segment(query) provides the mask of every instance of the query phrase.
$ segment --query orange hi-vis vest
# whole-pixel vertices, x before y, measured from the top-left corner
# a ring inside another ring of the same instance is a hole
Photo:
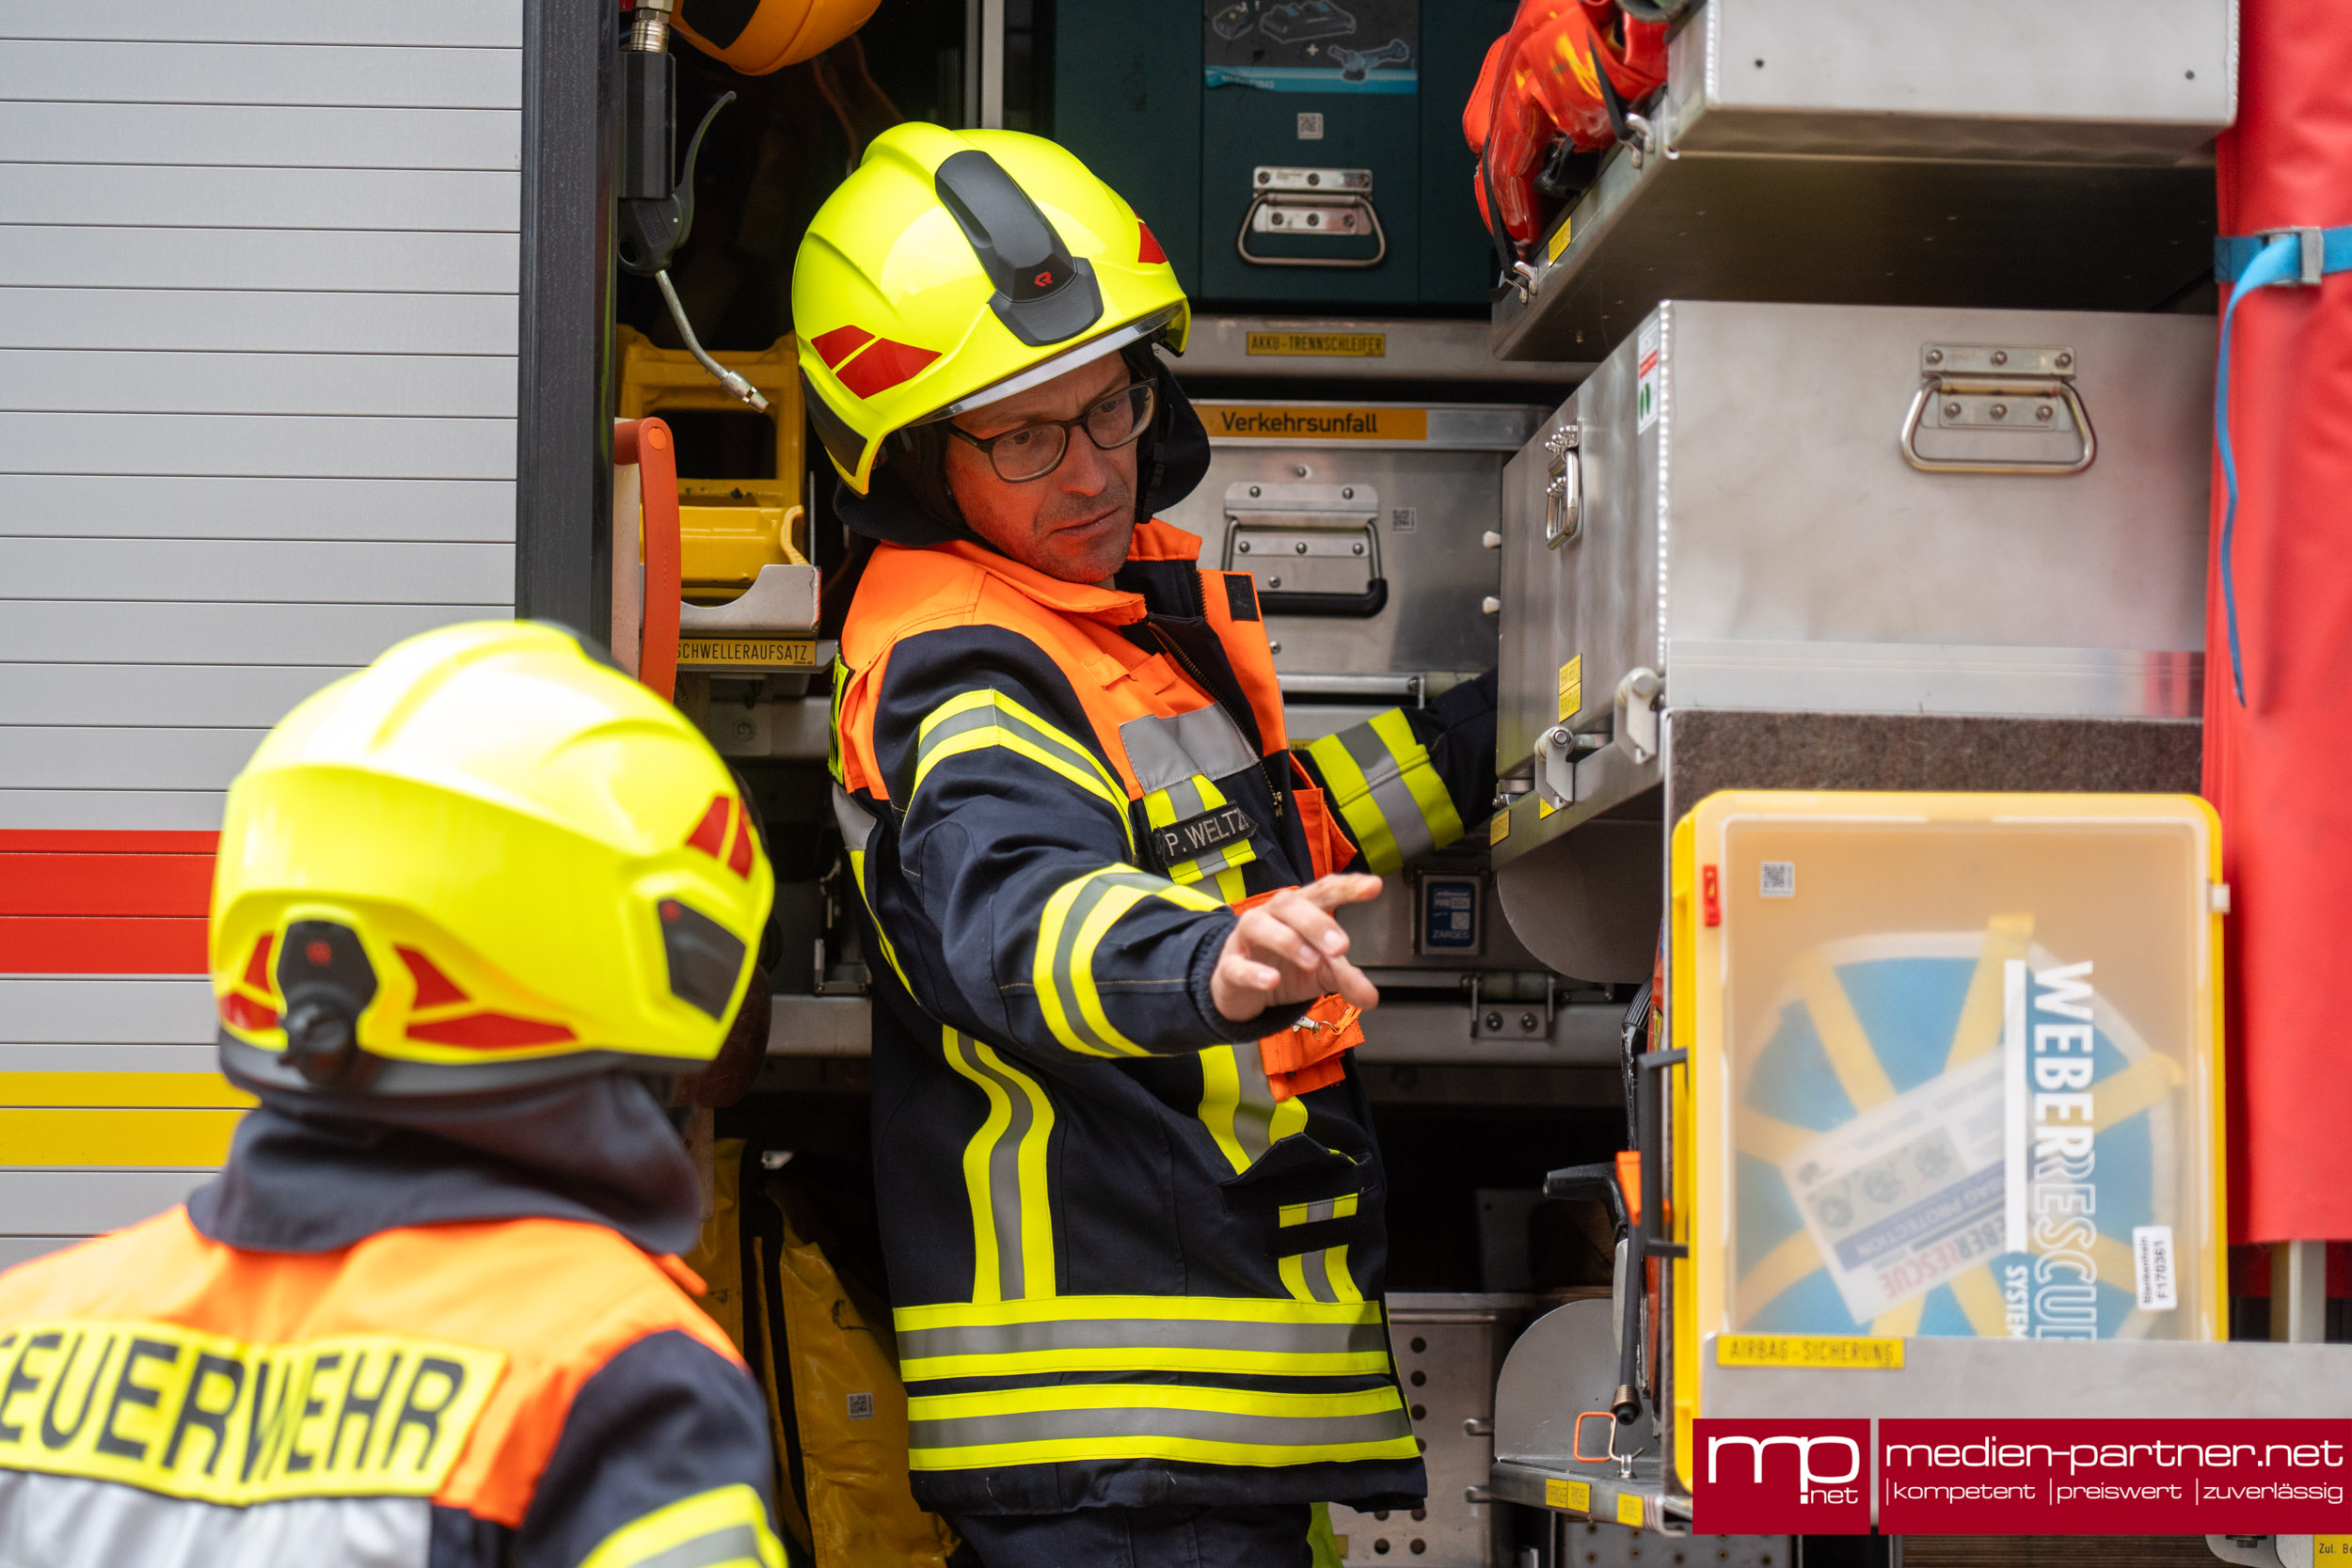
[[[923,551],[879,546],[868,577],[890,585],[889,598],[863,593],[841,646],[844,678],[836,717],[842,784],[890,800],[873,743],[873,720],[896,643],[930,628],[974,624],[1006,628],[1034,642],[1067,676],[1113,777],[1090,782],[1114,788],[1130,815],[1137,862],[1242,910],[1355,860],[1358,848],[1333,821],[1322,790],[1289,752],[1281,696],[1249,575],[1200,569],[1200,610],[1232,676],[1226,693],[1180,645],[1149,650],[1122,633],[1148,616],[1141,594],[1061,580],[961,541]],[[1278,1099],[1339,1081],[1338,1053],[1362,1040],[1354,1009],[1328,996],[1311,1008],[1304,1022],[1258,1042]],[[1152,521],[1135,530],[1128,563],[1192,573],[1201,541],[1184,530]],[[1275,818],[1245,837],[1219,836],[1234,811],[1219,778],[1254,768],[1274,796]],[[1246,736],[1219,695],[1244,703],[1258,735]],[[973,717],[996,729],[1004,725],[1001,698]],[[1288,857],[1270,853],[1267,837],[1279,841]]]
[[[917,1500],[946,1513],[1054,1513],[1086,1507],[1411,1499],[1425,1490],[1410,1415],[1386,1346],[1382,1169],[1363,1085],[1328,1044],[1287,1079],[1276,1051],[1302,1035],[1359,1038],[1351,1019],[1274,1034],[1216,1016],[1206,984],[1239,908],[1355,862],[1359,848],[1331,815],[1311,764],[1290,750],[1266,631],[1249,577],[1199,567],[1196,536],[1156,522],[1140,526],[1112,588],[1061,581],[965,540],[924,549],[877,546],[844,626],[836,679],[835,808],[869,923],[877,1195],[910,1418],[910,1470]]]
[[[579,1221],[532,1218],[389,1229],[331,1253],[249,1252],[206,1239],[178,1208],[140,1225],[0,1275],[0,1561],[239,1568],[294,1562],[427,1566],[453,1560],[444,1541],[522,1528],[583,1386],[620,1354],[655,1335],[681,1334],[739,1370],[740,1356],[680,1287],[701,1288],[674,1259],[653,1259],[612,1230]],[[652,1562],[694,1542],[739,1543],[742,1552],[673,1560],[782,1564],[763,1499],[749,1484],[710,1488],[618,1524],[585,1560],[600,1568]]]

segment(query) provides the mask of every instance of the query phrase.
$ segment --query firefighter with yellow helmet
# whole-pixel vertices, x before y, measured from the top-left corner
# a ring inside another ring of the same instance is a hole
[[[209,951],[224,1073],[261,1101],[241,1122],[227,1167],[180,1209],[0,1275],[0,1561],[53,1567],[245,1568],[301,1562],[439,1568],[784,1562],[771,1522],[769,1418],[734,1347],[689,1298],[701,1288],[677,1259],[698,1234],[702,1198],[669,1105],[675,1082],[713,1063],[752,983],[774,885],[751,811],[724,765],[686,720],[559,627],[505,622],[453,626],[410,640],[301,705],[269,735],[230,791],[213,895]]]
[[[949,1517],[989,1568],[1072,1562],[1305,1564],[1312,1503],[1412,1507],[1426,1482],[1387,1341],[1382,1161],[1350,1052],[1376,998],[1332,912],[1484,816],[1494,790],[1492,677],[1293,750],[1253,579],[1200,565],[1198,537],[1153,518],[1204,475],[1208,441],[1160,351],[1182,352],[1190,309],[1147,223],[1068,151],[1033,135],[904,124],[882,135],[814,220],[796,262],[792,309],[811,415],[843,483],[841,514],[871,548],[842,633],[835,680],[835,811],[858,880],[875,958],[874,1106],[878,1193],[919,1502]]]

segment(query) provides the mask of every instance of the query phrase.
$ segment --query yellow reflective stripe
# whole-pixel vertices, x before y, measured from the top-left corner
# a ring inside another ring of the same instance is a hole
[[[1219,847],[1197,859],[1170,864],[1167,874],[1179,884],[1191,884],[1212,877],[1223,902],[1232,906],[1248,896],[1246,883],[1238,868],[1259,859],[1251,842],[1243,839]],[[1175,799],[1175,786],[1152,791],[1143,798],[1147,823],[1153,828],[1168,827],[1185,817],[1230,805],[1230,800],[1205,774],[1193,774],[1183,784],[1198,800],[1182,807]]]
[[[1285,1287],[1295,1298],[1328,1301],[1360,1301],[1360,1292],[1348,1271],[1346,1262],[1347,1243],[1342,1243],[1278,1258],[1278,1272]],[[1289,1228],[1353,1216],[1359,1212],[1359,1196],[1351,1194],[1336,1198],[1284,1205],[1278,1210],[1279,1227]]]
[[[1227,1374],[1287,1376],[1382,1374],[1391,1370],[1386,1350],[1319,1353],[1256,1351],[1200,1346],[1153,1348],[1107,1346],[946,1355],[906,1358],[901,1374],[909,1384],[965,1377],[997,1377],[1064,1371],[1192,1371]],[[1313,1302],[1311,1295],[1293,1299]],[[1361,1300],[1359,1293],[1343,1300]]]
[[[1222,1044],[1203,1051],[1199,1055],[1203,1078],[1203,1091],[1198,1116],[1236,1174],[1247,1170],[1251,1163],[1234,1133],[1242,1089],[1235,1046]]]
[[[1332,800],[1372,871],[1385,875],[1400,870],[1404,860],[1393,834],[1372,794],[1370,784],[1342,738],[1336,734],[1317,738],[1306,748],[1332,790]]]
[[[1289,1227],[1326,1219],[1351,1217],[1359,1212],[1359,1195],[1350,1194],[1334,1199],[1282,1205],[1278,1212],[1278,1223],[1280,1227]]]
[[[961,693],[934,709],[918,726],[916,772],[911,794],[919,793],[930,771],[945,759],[996,745],[1008,749],[1097,797],[1115,813],[1132,855],[1133,838],[1126,794],[1091,752],[1065,732],[993,689],[983,688]]]
[[[1282,1418],[1320,1418],[1380,1413],[1403,1408],[1401,1395],[1393,1385],[1334,1392],[1271,1391],[1164,1384],[1079,1384],[910,1396],[907,1406],[910,1422],[1013,1414],[1079,1410],[1159,1409]]]
[[[1075,938],[1069,975],[1081,1013],[1098,1039],[1104,1039],[1127,1053],[1143,1054],[1145,1050],[1128,1039],[1108,1022],[1099,987],[1093,975],[1093,960],[1103,937],[1117,921],[1146,895],[1138,889],[1115,885],[1102,895],[1094,908],[1084,916]]]
[[[1026,1465],[1136,1459],[1258,1467],[1279,1467],[1323,1463],[1345,1463],[1389,1459],[1412,1460],[1420,1454],[1413,1436],[1406,1436],[1362,1444],[1253,1445],[1168,1436],[1078,1437],[953,1448],[910,1449],[910,1467],[916,1470],[997,1468]]]
[[[1131,1054],[1143,1054],[1142,1048],[1114,1032],[1103,1044],[1080,1033],[1078,1025],[1087,1016],[1074,994],[1078,984],[1074,972],[1070,975],[1071,985],[1065,989],[1059,958],[1073,905],[1093,879],[1126,868],[1109,865],[1066,883],[1050,895],[1041,916],[1032,971],[1034,986],[1046,1024],[1056,1040],[1070,1050],[1089,1055],[1111,1056],[1122,1050]]]
[[[1206,1316],[1187,1311],[1184,1298],[1144,1298],[1156,1311],[1150,1315],[1122,1314],[1133,1300],[1097,1297],[905,1309],[897,1314],[897,1343],[903,1379],[911,1386],[954,1378],[1016,1375],[1080,1370],[1131,1373],[1185,1371],[1290,1376],[1384,1374],[1391,1370],[1378,1306],[1268,1298],[1205,1303],[1209,1307],[1239,1306],[1239,1316]],[[1045,1316],[1030,1310],[1028,1322],[940,1322],[939,1312],[1005,1316],[1040,1307],[1065,1307],[1066,1316]]]
[[[1376,1323],[1381,1321],[1378,1303],[1342,1305],[1298,1302],[1268,1297],[1152,1296],[1149,1295],[1066,1295],[1050,1298],[993,1303],[939,1303],[898,1307],[893,1312],[894,1327],[903,1333],[941,1327],[991,1327],[1025,1323],[1108,1320],[1257,1323],[1341,1324]]]
[[[915,1469],[964,1469],[988,1465],[1041,1463],[1045,1455],[1189,1457],[1218,1464],[1264,1465],[1345,1458],[1408,1457],[1418,1452],[1400,1394],[1393,1385],[1333,1393],[1272,1392],[1161,1384],[1090,1384],[910,1398],[911,1463]]]
[[[1117,921],[1147,896],[1155,896],[1193,911],[1215,911],[1222,906],[1209,896],[1124,864],[1112,864],[1083,874],[1059,887],[1047,898],[1041,919],[1031,974],[1044,1021],[1057,1041],[1072,1051],[1098,1056],[1148,1053],[1109,1023],[1092,963],[1102,939]]]
[[[837,656],[832,666],[832,689],[828,739],[827,769],[834,783],[838,785],[845,784],[840,721],[842,708],[853,673],[847,662]]]
[[[943,1053],[948,1066],[981,1090],[990,1107],[981,1126],[966,1145],[961,1162],[971,1222],[975,1262],[975,1296],[979,1301],[1000,1300],[1001,1259],[993,1199],[991,1162],[995,1145],[1011,1122],[1010,1096],[997,1081],[969,1063],[963,1053],[961,1037],[950,1027],[943,1027]]]
[[[1047,1174],[1047,1156],[1056,1116],[1051,1101],[1036,1080],[1008,1062],[994,1048],[946,1026],[942,1029],[943,1055],[953,1069],[980,1088],[989,1102],[988,1114],[963,1151],[962,1165],[973,1228],[975,1259],[975,1300],[986,1301],[1053,1295],[1056,1286],[1056,1263]]]
[[[1360,1291],[1354,1282],[1347,1262],[1348,1244],[1342,1243],[1328,1250],[1326,1266],[1327,1277],[1337,1298],[1343,1301],[1357,1301],[1362,1299]]]
[[[1373,870],[1384,874],[1399,870],[1405,861],[1454,842],[1462,832],[1460,819],[1424,748],[1414,738],[1409,721],[1402,709],[1389,709],[1363,723],[1311,742],[1308,749],[1331,788],[1333,801]]]
[[[1053,1296],[1057,1287],[1057,1271],[1048,1182],[1048,1152],[1057,1113],[1040,1082],[1007,1060],[995,1048],[976,1040],[972,1046],[984,1069],[1009,1082],[1026,1102],[1025,1117],[1019,1105],[1014,1106],[1018,1140],[1014,1158],[1019,1217],[1014,1232],[1022,1260],[1023,1296]]]
[[[886,961],[902,985],[913,994],[913,988],[873,905],[865,876],[866,853],[862,850],[852,849],[849,851],[853,881],[862,901],[866,904],[878,943]]]
[[[1230,866],[1216,873],[1215,883],[1223,901],[1229,905],[1237,905],[1248,896],[1244,876],[1238,869]],[[1255,859],[1254,851],[1246,844],[1239,847],[1248,859]]]
[[[1441,848],[1461,837],[1464,830],[1452,800],[1422,744],[1415,737],[1403,710],[1391,708],[1370,721],[1371,727],[1389,749],[1420,811],[1435,847]]]
[[[586,1568],[785,1568],[787,1557],[769,1522],[766,1507],[754,1487],[739,1483],[706,1491],[659,1509],[612,1532],[580,1565]]]
[[[1273,1100],[1258,1041],[1249,1041],[1208,1049],[1200,1053],[1203,1074],[1203,1095],[1197,1114],[1234,1172],[1245,1171],[1281,1139],[1305,1129],[1309,1117],[1304,1100],[1296,1097],[1279,1102]]]

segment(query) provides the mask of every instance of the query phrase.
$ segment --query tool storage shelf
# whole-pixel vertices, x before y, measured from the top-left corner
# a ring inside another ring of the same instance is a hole
[[[2056,7],[2017,0],[1963,0],[1826,11],[1803,0],[1709,0],[1670,41],[1668,82],[1645,148],[1615,147],[1595,183],[1561,214],[1529,263],[1535,276],[1493,306],[1491,348],[1499,358],[1588,359],[1624,336],[1663,297],[2144,311],[2186,298],[2210,271],[2215,221],[2211,140],[2235,118],[2235,0],[2090,0]]]

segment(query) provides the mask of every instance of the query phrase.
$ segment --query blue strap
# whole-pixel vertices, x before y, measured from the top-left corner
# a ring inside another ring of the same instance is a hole
[[[2230,353],[2234,312],[2245,299],[2264,287],[2302,282],[2301,234],[2291,231],[2266,236],[2221,236],[2215,241],[2216,278],[2233,289],[2222,316],[2217,356],[2215,415],[2217,446],[2225,479],[2226,507],[2218,552],[2233,691],[2240,705],[2246,705],[2233,572],[2233,541],[2238,489],[2229,420]],[[2319,230],[2322,275],[2352,270],[2352,226]]]

